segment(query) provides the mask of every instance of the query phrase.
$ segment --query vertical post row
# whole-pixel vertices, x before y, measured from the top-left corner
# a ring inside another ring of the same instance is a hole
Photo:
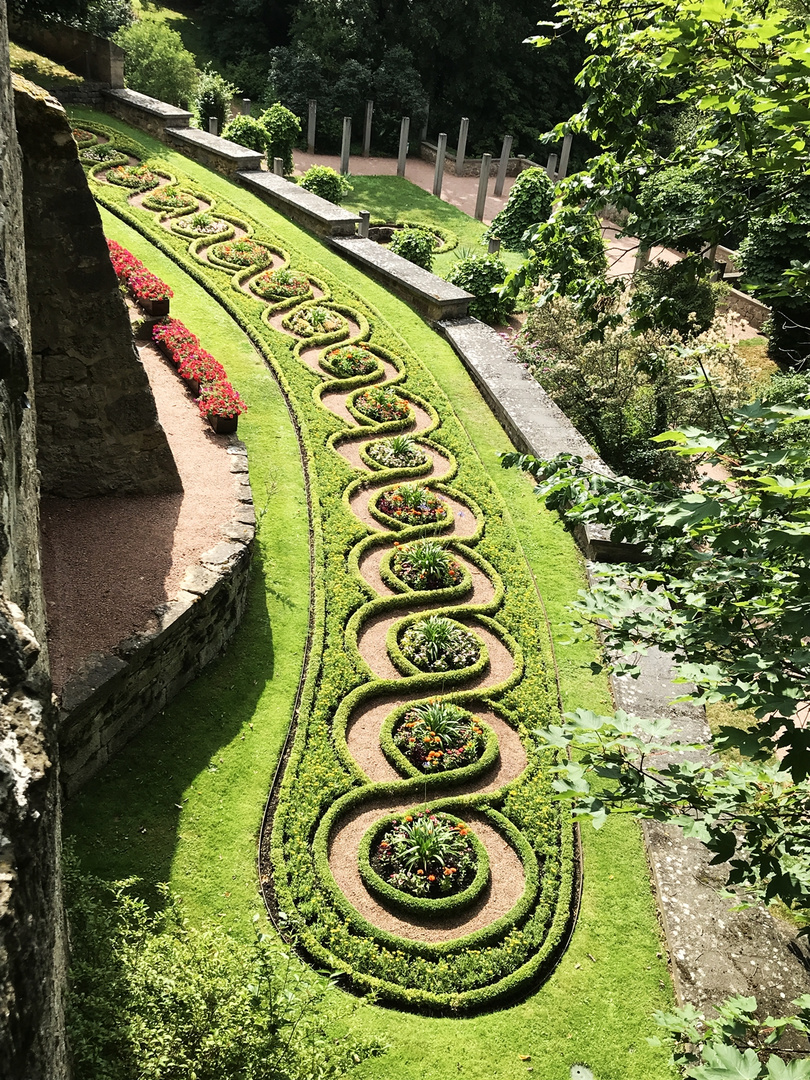
[[[441,198],[441,193],[443,181],[444,165],[446,151],[447,133],[439,133],[438,140],[433,189],[434,196]]]
[[[491,237],[488,242],[488,254],[496,254],[500,251],[501,245],[501,240],[496,237]]]
[[[564,179],[567,174],[570,155],[572,142],[572,133],[567,133],[564,138],[561,155],[559,169],[559,179]]]
[[[556,179],[557,155],[553,154],[549,156],[546,168],[547,174],[554,183]]]
[[[208,117],[208,130],[209,134],[216,136],[218,135],[218,121],[217,117]]]
[[[316,119],[317,117],[317,99],[311,99],[308,103],[308,118],[307,141],[308,154],[314,154],[315,150]]]
[[[457,147],[455,171],[456,176],[464,176],[464,171],[467,139],[468,135],[469,121],[468,117],[462,117],[460,125]]]
[[[408,142],[410,119],[409,117],[402,117],[401,124],[398,155],[397,175],[401,177],[405,177],[406,162],[408,146]]]
[[[420,136],[420,142],[425,142],[427,139],[429,119],[429,102],[426,109],[425,119],[423,127]]]
[[[243,115],[250,115],[251,109],[251,99],[247,98],[243,98]]]
[[[373,109],[373,101],[367,101],[365,108],[364,135],[363,140],[363,148],[362,153],[364,157],[370,157],[370,151]]]
[[[347,175],[349,171],[350,143],[351,139],[351,117],[345,116],[343,119],[343,127],[340,166],[340,171],[341,175]]]
[[[483,154],[481,161],[481,168],[476,202],[475,215],[476,220],[483,221],[485,209],[490,168],[492,157],[490,154]]]
[[[512,135],[506,135],[503,141],[494,190],[494,194],[499,197],[502,195],[504,186],[513,139]]]

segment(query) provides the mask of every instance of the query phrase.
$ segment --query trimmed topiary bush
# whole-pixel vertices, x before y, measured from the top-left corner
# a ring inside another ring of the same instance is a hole
[[[266,130],[260,121],[251,116],[240,115],[235,117],[226,124],[222,132],[223,137],[247,148],[263,154],[267,152],[268,140]]]
[[[432,234],[424,229],[413,227],[407,227],[395,232],[389,245],[390,250],[429,271],[432,269],[433,254],[435,249],[435,240]]]
[[[534,166],[520,173],[512,186],[505,206],[494,218],[485,235],[488,238],[498,238],[506,249],[526,254],[530,244],[524,239],[524,234],[533,227],[548,220],[552,208],[554,187],[545,170]]]
[[[283,170],[285,175],[291,174],[293,170],[293,149],[301,133],[301,126],[298,117],[278,101],[269,107],[261,116],[260,121],[266,133],[266,142],[268,159],[271,163],[276,156],[283,160]]]
[[[337,205],[341,203],[343,198],[353,189],[348,180],[333,169],[327,166],[312,165],[299,181],[299,186]]]
[[[470,293],[476,298],[469,304],[469,314],[485,322],[492,323],[502,323],[515,310],[515,298],[511,296],[501,297],[493,290],[504,282],[507,272],[505,264],[494,255],[474,255],[458,260],[452,267],[447,275],[447,280]]]

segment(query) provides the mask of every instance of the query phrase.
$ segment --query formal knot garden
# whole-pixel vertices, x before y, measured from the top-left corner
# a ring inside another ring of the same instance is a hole
[[[506,508],[457,415],[431,373],[429,355],[416,355],[368,302],[231,205],[112,127],[87,122],[74,135],[96,199],[189,273],[239,324],[265,359],[292,412],[307,480],[312,587],[309,640],[287,756],[270,799],[260,840],[259,874],[270,914],[283,923],[314,967],[341,975],[344,985],[414,1011],[460,1014],[513,1000],[542,983],[564,951],[572,925],[577,875],[573,832],[566,813],[552,800],[554,753],[532,735],[558,715],[557,690],[547,651],[548,630],[540,597]]]

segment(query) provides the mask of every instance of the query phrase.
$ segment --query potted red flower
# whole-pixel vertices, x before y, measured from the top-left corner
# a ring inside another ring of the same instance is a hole
[[[202,387],[197,403],[201,413],[208,421],[215,432],[219,434],[228,434],[237,431],[238,417],[247,410],[247,406],[226,378],[217,382],[207,384]]]

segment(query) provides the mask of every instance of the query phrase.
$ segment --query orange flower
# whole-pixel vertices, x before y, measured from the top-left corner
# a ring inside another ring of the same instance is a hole
[[[422,869],[417,869],[416,874],[417,872],[417,875],[421,876],[425,873],[424,872]]]
[[[428,875],[428,881],[433,882],[436,880],[434,875]]]

